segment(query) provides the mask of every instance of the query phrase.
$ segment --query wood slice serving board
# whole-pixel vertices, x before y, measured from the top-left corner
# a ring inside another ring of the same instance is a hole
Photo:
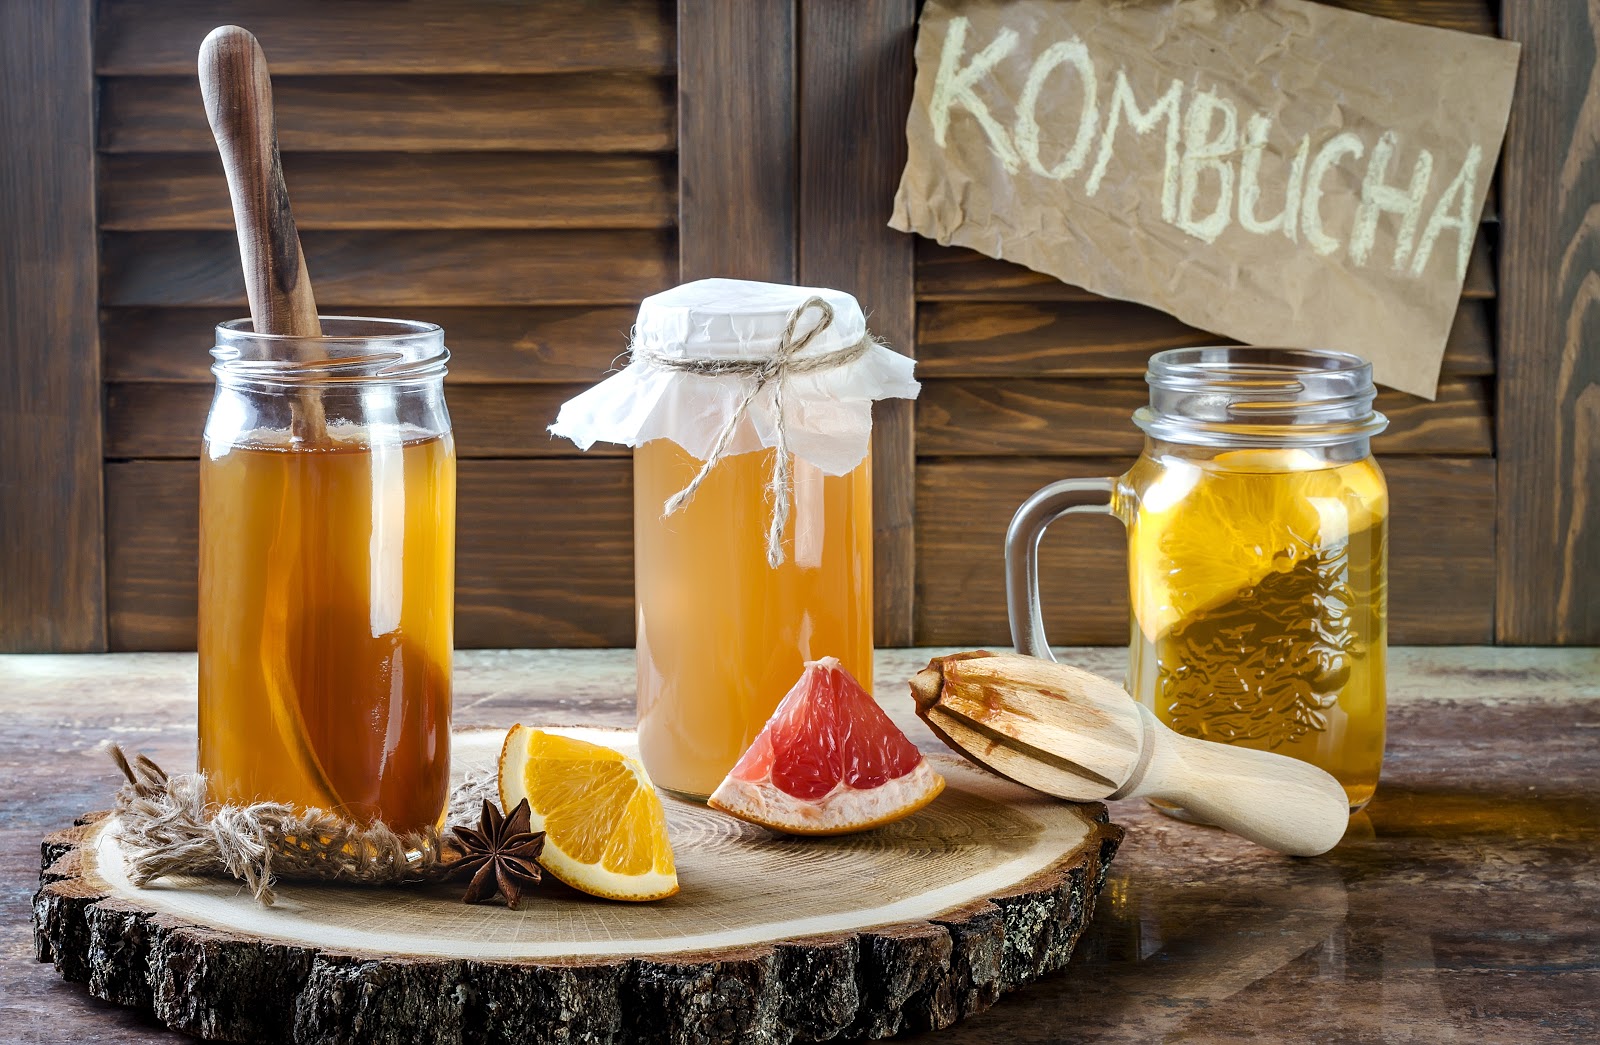
[[[691,803],[664,798],[683,891],[669,900],[637,905],[595,900],[553,884],[530,893],[519,910],[460,904],[461,882],[415,889],[364,889],[281,882],[277,906],[263,909],[233,882],[168,878],[141,890],[126,880],[112,816],[98,815],[45,840],[40,889],[34,905],[36,954],[104,1000],[149,1009],[167,1026],[202,1037],[247,1042],[782,1042],[889,1036],[905,1030],[939,1028],[988,1008],[1000,994],[1063,966],[1090,916],[1121,833],[1101,807],[1046,799],[954,758],[936,758],[949,786],[935,803],[904,821],[854,836],[791,840]],[[503,733],[485,731],[455,737],[455,770],[492,773]],[[594,730],[562,730],[633,752],[634,734]]]

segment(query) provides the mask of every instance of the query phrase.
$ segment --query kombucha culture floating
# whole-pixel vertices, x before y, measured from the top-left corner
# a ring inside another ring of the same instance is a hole
[[[916,397],[912,360],[872,340],[857,300],[842,291],[709,278],[647,298],[640,308],[628,367],[564,405],[552,431],[585,449],[599,440],[634,446],[635,550],[639,738],[644,765],[658,785],[701,800],[715,789],[755,738],[808,662],[833,656],[870,689],[872,662],[871,404],[875,399]]]

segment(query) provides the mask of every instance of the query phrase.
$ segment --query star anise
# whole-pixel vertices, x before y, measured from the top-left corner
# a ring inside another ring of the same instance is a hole
[[[536,860],[543,847],[545,836],[543,832],[533,833],[530,828],[530,810],[528,801],[524,798],[507,818],[491,801],[484,800],[478,830],[460,826],[451,829],[464,854],[444,868],[449,878],[471,873],[472,877],[463,898],[464,903],[480,903],[501,894],[509,908],[517,910],[524,889],[540,881],[541,872]]]

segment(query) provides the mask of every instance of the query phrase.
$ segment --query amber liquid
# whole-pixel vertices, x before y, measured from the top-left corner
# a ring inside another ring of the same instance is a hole
[[[1354,811],[1367,803],[1377,786],[1384,748],[1386,621],[1385,567],[1387,498],[1380,472],[1370,459],[1322,468],[1301,451],[1274,458],[1263,451],[1220,455],[1212,461],[1142,461],[1128,477],[1142,496],[1131,521],[1134,622],[1129,687],[1165,724],[1186,735],[1290,755],[1319,766],[1341,781]]]
[[[378,819],[401,831],[438,825],[443,815],[448,789],[453,595],[455,460],[450,436],[368,443],[369,433],[353,426],[312,449],[265,437],[246,445],[210,449],[201,466],[200,665],[199,764],[219,801],[269,800],[328,809],[359,823]]]
[[[639,739],[642,758],[655,784],[699,799],[710,794],[747,748],[810,660],[833,655],[869,690],[872,682],[872,540],[870,463],[865,461],[848,475],[832,477],[796,459],[791,516],[784,538],[785,562],[774,570],[766,560],[766,544],[770,507],[766,492],[775,450],[727,457],[716,465],[689,505],[671,517],[662,518],[662,503],[689,482],[701,463],[665,438],[636,449],[634,460]]]

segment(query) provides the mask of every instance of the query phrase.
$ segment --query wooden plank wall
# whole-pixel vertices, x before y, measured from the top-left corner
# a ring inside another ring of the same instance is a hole
[[[863,302],[874,334],[907,355],[916,355],[913,277],[914,239],[887,228],[885,215],[905,164],[904,118],[912,97],[915,0],[876,0],[873,4],[809,3],[801,5],[800,52],[803,56],[799,94],[798,278],[803,285],[847,287]],[[888,399],[875,407],[872,450],[874,471],[875,639],[882,646],[908,645],[915,640],[915,452],[914,403]]]
[[[93,153],[94,90],[90,45],[90,0],[62,0],[47,4],[8,3],[0,7],[0,301],[0,652],[97,651],[105,645],[99,360],[94,321],[95,235],[93,220]]]
[[[196,49],[210,27],[231,20],[258,33],[273,67],[285,171],[322,311],[428,319],[443,325],[454,359],[447,391],[460,451],[458,635],[464,646],[626,645],[632,642],[631,469],[625,456],[601,452],[586,459],[544,433],[560,402],[604,371],[623,349],[639,298],[678,282],[674,8],[657,0],[575,0],[512,6],[490,0],[385,5],[381,19],[369,4],[326,4],[311,0],[103,0],[98,11],[95,66],[99,79],[100,330],[104,349],[109,640],[114,650],[194,647],[197,447],[210,392],[208,348],[214,323],[246,312],[226,190],[193,75]]]
[[[260,34],[275,68],[285,168],[323,308],[439,321],[455,354],[448,394],[462,452],[458,635],[461,646],[631,644],[631,464],[613,448],[580,457],[543,431],[560,402],[595,379],[622,349],[639,298],[685,278],[719,274],[845,286],[862,297],[876,330],[919,359],[922,400],[880,413],[876,438],[879,643],[1007,643],[1000,544],[1013,507],[1052,478],[1119,473],[1140,447],[1128,416],[1143,397],[1142,366],[1152,350],[1218,341],[1157,311],[1092,295],[1013,266],[883,229],[902,156],[915,0],[856,5],[803,0],[699,0],[680,9],[656,0],[563,0],[515,8],[490,0],[394,5],[380,23],[366,7],[301,0],[101,0],[94,63],[101,83],[98,145],[108,633],[112,648],[193,648],[196,449],[208,397],[210,327],[244,311],[224,187],[193,81],[193,50],[212,24],[233,19]],[[1502,446],[1516,439],[1517,498],[1581,469],[1571,455],[1590,453],[1582,264],[1496,317],[1507,287],[1497,249],[1499,204],[1492,199],[1466,281],[1437,402],[1385,393],[1391,428],[1377,443],[1394,494],[1392,640],[1411,643],[1495,641],[1498,524],[1501,639],[1594,638],[1594,582],[1577,581],[1556,625],[1506,564],[1537,570],[1591,561],[1593,505],[1514,508],[1497,491]],[[1124,550],[1115,522],[1065,523],[1044,543],[1045,604],[1055,642],[1126,641]],[[1593,173],[1573,121],[1533,124],[1534,101],[1522,95],[1520,177],[1551,181],[1554,163],[1580,182]],[[1549,219],[1565,238],[1525,229],[1518,272],[1586,256],[1585,189],[1551,197]],[[1340,0],[1355,9],[1478,33],[1497,31],[1490,0]],[[1518,342],[1517,372],[1534,374],[1525,391],[1507,392],[1496,326]],[[1529,428],[1535,398],[1564,395],[1550,431]],[[1548,91],[1583,91],[1550,61]],[[1530,14],[1507,25],[1532,37],[1551,28]],[[1574,13],[1563,48],[1579,47],[1581,19]],[[1569,305],[1540,314],[1545,291]],[[1561,356],[1532,343],[1566,337]]]
[[[1515,214],[1507,214],[1503,253],[1506,289],[1500,312],[1500,337],[1505,350],[1499,394],[1501,440],[1498,638],[1509,643],[1600,644],[1600,205],[1600,4],[1575,0],[1530,4],[1509,0],[1503,6],[1506,37],[1523,42],[1521,80],[1508,131],[1503,177],[1506,195],[1523,202]]]

